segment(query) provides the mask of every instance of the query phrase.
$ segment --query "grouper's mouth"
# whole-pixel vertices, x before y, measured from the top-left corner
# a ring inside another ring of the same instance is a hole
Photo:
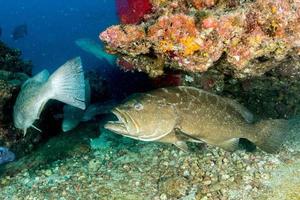
[[[132,118],[128,113],[117,108],[114,108],[111,112],[116,116],[118,120],[116,121],[108,121],[104,126],[104,128],[116,133],[130,138],[139,140],[144,141],[154,141],[159,139],[165,136],[168,132],[165,134],[159,134],[157,137],[156,133],[148,134],[142,134],[138,132],[140,132],[139,125]]]
[[[131,119],[127,113],[121,111],[117,108],[116,108],[112,110],[112,113],[117,117],[118,121],[108,121],[104,126],[104,128],[116,133],[119,134],[130,137],[132,136],[128,134],[130,133],[128,126],[129,123],[133,123]]]

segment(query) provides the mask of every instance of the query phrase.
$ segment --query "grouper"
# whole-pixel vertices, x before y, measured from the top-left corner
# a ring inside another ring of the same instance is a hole
[[[85,109],[85,85],[84,74],[80,57],[77,57],[68,61],[60,67],[50,76],[47,70],[42,71],[33,77],[28,79],[22,86],[15,103],[14,108],[13,114],[14,126],[19,129],[23,130],[24,134],[25,135],[28,128],[32,127],[40,131],[37,127],[32,124],[36,121],[35,120],[39,119],[40,115],[44,108],[47,102],[51,99],[57,100],[81,109]]]
[[[285,137],[285,131],[287,127],[287,120],[279,119],[262,120],[255,123],[252,113],[243,106],[234,100],[216,95],[193,87],[179,86],[177,87],[161,88],[145,93],[135,94],[131,96],[122,104],[112,109],[112,113],[117,117],[118,121],[110,121],[105,124],[105,128],[118,134],[135,139],[145,141],[156,141],[175,144],[179,148],[186,150],[187,148],[186,141],[201,142],[220,147],[229,151],[237,150],[240,137],[250,141],[266,152],[273,153],[279,150]]]

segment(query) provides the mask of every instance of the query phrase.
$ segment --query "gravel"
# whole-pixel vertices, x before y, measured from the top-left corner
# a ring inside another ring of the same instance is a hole
[[[18,166],[18,172],[11,174],[3,173],[0,182],[0,199],[125,199],[132,200],[139,199],[164,200],[175,199],[188,200],[197,199],[206,200],[275,199],[300,199],[300,149],[290,144],[278,154],[268,154],[258,150],[251,152],[241,150],[230,153],[216,147],[204,146],[198,146],[198,144],[190,144],[190,152],[183,152],[174,146],[164,144],[139,142],[126,138],[120,137],[101,129],[99,146],[95,145],[97,141],[92,139],[93,147],[83,151],[79,147],[75,148],[73,153],[53,160],[49,162],[42,161],[41,156],[36,156],[41,149],[31,155],[31,159],[36,158],[35,165],[22,164],[22,159],[8,166],[8,170],[14,166]],[[77,137],[78,133],[83,134],[89,130],[82,127],[73,132],[69,137]],[[62,140],[58,137],[53,140]],[[63,137],[66,143],[68,141]],[[104,143],[110,145],[102,145]]]

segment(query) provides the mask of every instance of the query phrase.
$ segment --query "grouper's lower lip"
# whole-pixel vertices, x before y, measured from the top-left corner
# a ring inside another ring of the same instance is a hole
[[[118,119],[118,121],[108,121],[104,126],[104,128],[119,134],[127,135],[128,134],[128,130],[127,130],[125,122],[126,124],[127,122],[126,117],[117,109],[113,109],[112,112]]]
[[[119,134],[128,134],[127,128],[125,127],[124,123],[117,121],[111,121],[107,122],[104,126],[104,128]]]

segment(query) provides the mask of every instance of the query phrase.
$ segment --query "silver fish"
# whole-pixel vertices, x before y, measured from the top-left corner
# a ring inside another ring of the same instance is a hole
[[[33,124],[39,117],[45,105],[49,99],[54,99],[65,103],[81,109],[85,109],[85,88],[84,75],[83,71],[80,57],[77,57],[68,61],[54,72],[50,77],[49,73],[46,69],[42,71],[33,77],[29,79],[22,85],[21,90],[18,96],[14,106],[13,117],[15,127],[23,130],[25,135],[28,128],[32,127],[40,131],[40,130],[33,125]]]
[[[224,149],[230,151],[237,149],[240,138],[245,138],[249,140],[266,152],[276,152],[279,148],[285,136],[286,120],[264,120],[254,124],[253,115],[246,108],[234,101],[202,90],[191,87],[180,86],[178,87],[162,88],[145,93],[133,95],[123,104],[113,109],[112,112],[119,119],[116,121],[110,121],[105,124],[105,128],[119,134],[132,138],[145,141],[157,141],[170,143],[174,144],[180,148],[186,150],[186,141],[199,142],[204,142]]]
[[[75,44],[83,50],[95,56],[101,60],[105,60],[111,65],[115,65],[116,61],[116,56],[114,56],[110,54],[106,53],[102,46],[97,42],[89,38],[80,38],[75,41]]]

